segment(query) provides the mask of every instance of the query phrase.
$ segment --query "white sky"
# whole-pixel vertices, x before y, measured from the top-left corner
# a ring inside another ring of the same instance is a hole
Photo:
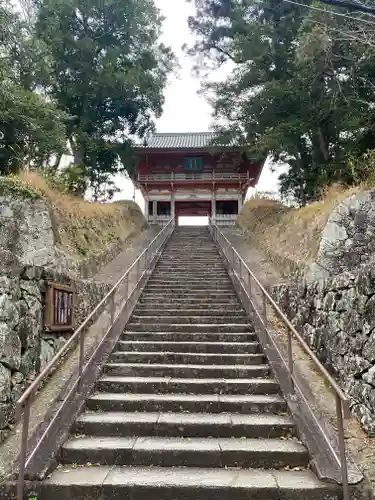
[[[173,75],[165,92],[165,103],[163,115],[156,122],[157,132],[203,132],[209,130],[212,122],[211,115],[211,108],[204,98],[197,94],[200,87],[201,80],[192,74],[193,61],[182,52],[181,48],[184,43],[190,44],[193,40],[187,25],[187,18],[194,13],[193,5],[184,0],[154,0],[165,18],[163,33],[163,42],[170,46],[179,58],[180,68],[178,75]],[[266,165],[259,181],[257,189],[261,191],[278,191],[277,174],[272,173],[269,165]],[[134,196],[134,188],[131,182],[117,176],[116,180],[121,192],[117,194],[115,199],[128,199]],[[228,69],[222,68],[219,72],[212,73],[209,79],[223,79]],[[144,202],[141,193],[136,191],[136,200],[143,210]]]

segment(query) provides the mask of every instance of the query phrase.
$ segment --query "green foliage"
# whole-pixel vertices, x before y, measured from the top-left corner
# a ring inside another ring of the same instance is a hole
[[[364,151],[375,147],[374,135],[375,101],[374,85],[375,69],[374,49],[348,37],[337,34],[343,19],[330,16],[279,0],[196,0],[196,16],[189,21],[197,41],[189,53],[195,55],[205,55],[205,65],[220,65],[229,60],[235,63],[233,71],[224,82],[205,85],[204,89],[213,105],[218,123],[225,124],[218,128],[225,137],[250,144],[252,155],[263,158],[270,153],[276,162],[287,162],[290,166],[289,172],[281,176],[281,190],[285,196],[293,195],[301,205],[318,197],[323,186],[338,182],[351,185],[354,181],[347,159],[349,155],[361,155]]]
[[[55,190],[62,193],[71,194],[76,196],[83,197],[88,187],[88,182],[85,176],[85,170],[84,166],[71,164],[63,169],[55,169],[51,168],[47,169],[40,169],[39,172],[41,175],[47,182],[50,187]]]
[[[143,137],[145,133],[153,129],[153,118],[161,115],[164,98],[163,93],[168,74],[173,67],[173,58],[170,50],[158,42],[162,20],[152,0],[91,0],[37,0],[38,16],[36,27],[38,38],[48,45],[54,61],[52,71],[53,77],[52,94],[61,107],[74,117],[68,127],[68,138],[74,154],[74,163],[85,167],[87,179],[92,186],[107,180],[112,175],[126,168],[117,158],[128,154],[133,136]]]
[[[123,171],[134,178],[135,166],[132,150],[134,138],[141,138],[154,127],[154,118],[160,116],[164,100],[163,93],[167,78],[175,63],[174,57],[169,48],[159,42],[162,19],[152,0],[92,0],[33,0],[29,15],[14,13],[4,0],[0,0],[0,174],[14,173],[26,166],[45,169],[48,176],[76,194],[82,194],[87,186],[93,187],[95,197],[112,196],[116,189],[112,180],[113,175]],[[62,155],[68,151],[68,145],[74,156],[73,165],[62,172],[50,172],[58,168]]]
[[[45,56],[42,44],[34,41],[29,33],[26,25],[19,16],[9,11],[0,1],[0,24],[1,28],[0,45],[0,129],[1,133],[0,148],[0,174],[6,174],[13,173],[28,165],[45,165],[53,154],[62,154],[65,149],[66,140],[65,125],[66,114],[57,108],[55,104],[44,97],[41,92],[35,92],[41,82],[46,81],[46,65],[48,61]]]
[[[26,184],[17,176],[11,175],[6,176],[0,176],[0,195],[6,196],[9,195],[31,200],[37,200],[42,198],[42,194],[36,189],[32,186]]]
[[[352,178],[354,184],[363,184],[367,188],[372,190],[375,186],[375,150],[370,150],[359,157],[351,156],[348,160],[348,164]]]
[[[38,165],[45,165],[48,161],[52,154],[61,154],[66,150],[65,141],[65,127],[64,122],[65,114],[56,108],[54,104],[46,101],[43,97],[31,91],[26,90],[16,85],[3,81],[0,85],[0,129],[4,135],[0,150],[0,174],[14,173],[27,166]]]

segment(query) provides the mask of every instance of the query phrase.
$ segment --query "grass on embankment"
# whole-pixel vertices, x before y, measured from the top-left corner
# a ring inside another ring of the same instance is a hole
[[[129,237],[140,232],[146,223],[145,219],[139,207],[135,202],[126,200],[116,203],[99,203],[86,201],[81,198],[68,195],[52,188],[43,177],[34,172],[28,172],[14,176],[0,177],[0,195],[8,193],[22,199],[40,199],[45,201],[50,208],[52,220],[53,220],[56,245],[69,255],[76,258],[88,257],[99,253],[117,242],[124,241]]]
[[[321,200],[300,208],[291,208],[277,201],[259,197],[255,197],[246,202],[237,220],[238,225],[258,248],[265,252],[267,256],[284,275],[297,269],[302,270],[307,268],[314,260],[318,251],[322,232],[331,213],[342,200],[360,191],[359,187],[347,189],[340,186],[333,186],[322,196]]]

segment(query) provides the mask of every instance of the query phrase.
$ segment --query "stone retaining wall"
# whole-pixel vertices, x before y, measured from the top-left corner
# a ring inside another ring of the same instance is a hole
[[[4,439],[14,417],[14,406],[17,399],[26,387],[52,358],[66,340],[67,334],[49,333],[44,333],[44,294],[47,281],[52,281],[73,286],[76,292],[76,298],[74,306],[75,324],[79,325],[109,290],[112,286],[87,280],[73,280],[68,276],[53,270],[22,263],[13,253],[0,249],[0,441]]]
[[[334,278],[309,283],[305,281],[293,284],[275,286],[272,291],[273,296],[320,359],[335,376],[342,387],[351,396],[351,407],[354,414],[358,416],[363,427],[371,436],[375,436],[375,270],[369,266],[354,273],[343,273]]]
[[[331,214],[323,231],[317,256],[306,275],[306,279],[311,282],[324,278],[328,278],[347,271],[353,272],[375,261],[375,191],[367,191],[353,195],[342,201]]]

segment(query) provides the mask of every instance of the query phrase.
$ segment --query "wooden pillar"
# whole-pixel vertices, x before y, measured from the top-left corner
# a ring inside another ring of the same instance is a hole
[[[243,197],[242,193],[239,193],[238,198],[238,215],[241,211],[243,206]]]
[[[147,222],[149,222],[149,197],[146,193],[145,198],[145,207],[144,214]]]
[[[216,192],[214,189],[212,192],[211,209],[211,218],[214,223],[216,220]]]
[[[175,195],[173,191],[171,194],[171,218],[175,218]]]
[[[157,201],[155,200],[153,200],[153,223],[156,224],[157,222]]]

